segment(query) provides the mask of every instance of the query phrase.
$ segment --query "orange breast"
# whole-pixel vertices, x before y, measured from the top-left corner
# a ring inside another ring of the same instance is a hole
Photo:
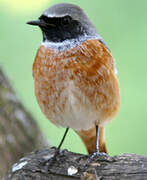
[[[119,88],[118,81],[115,75],[114,70],[114,61],[112,57],[110,52],[106,49],[104,45],[97,40],[90,40],[83,42],[80,46],[60,52],[43,46],[40,47],[36,56],[35,61],[33,65],[33,72],[35,84],[35,92],[37,99],[38,103],[42,110],[49,120],[51,120],[54,124],[63,126],[64,127],[70,127],[76,130],[86,130],[92,128],[95,124],[102,125],[104,124],[114,117],[117,112],[119,108],[120,100]]]

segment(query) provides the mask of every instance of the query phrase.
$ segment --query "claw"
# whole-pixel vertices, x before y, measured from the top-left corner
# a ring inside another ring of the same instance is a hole
[[[88,162],[89,165],[95,158],[103,156],[108,157],[108,154],[107,154],[103,152],[101,152],[95,151],[94,153],[90,155]]]
[[[55,151],[53,157],[52,157],[45,162],[44,163],[46,167],[46,170],[49,171],[49,170],[53,165],[55,163],[59,163],[57,162],[61,163],[61,158],[59,157],[64,156],[64,153],[68,151],[65,149],[66,150],[61,150],[57,148],[52,148],[56,150]]]
[[[53,157],[52,157],[45,162],[44,162],[46,169],[46,171],[49,171],[50,167],[56,162],[59,161],[58,156],[59,154],[60,156],[60,153],[58,149],[55,149],[55,153],[54,153]]]

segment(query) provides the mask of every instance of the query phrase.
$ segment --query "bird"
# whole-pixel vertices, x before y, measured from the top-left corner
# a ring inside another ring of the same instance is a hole
[[[65,133],[58,147],[60,149],[69,129],[73,129],[80,137],[85,145],[89,154],[100,155],[103,153],[108,153],[105,140],[105,127],[116,115],[120,106],[120,91],[118,78],[117,78],[115,62],[110,50],[83,9],[77,5],[68,3],[61,3],[54,5],[45,10],[37,20],[26,22],[30,25],[37,26],[42,30],[43,40],[37,52],[33,65],[33,73],[35,94],[38,103],[42,111],[48,119],[55,125],[66,129]]]

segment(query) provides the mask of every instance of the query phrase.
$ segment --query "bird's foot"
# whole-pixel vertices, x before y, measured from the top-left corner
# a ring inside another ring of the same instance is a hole
[[[52,147],[50,148],[54,150],[54,154],[51,156],[53,157],[51,157],[45,161],[44,160],[43,164],[45,167],[46,171],[49,171],[50,169],[54,164],[55,163],[61,163],[61,156],[64,156],[65,152],[67,152],[67,150],[66,149],[62,150],[59,149],[55,147]]]
[[[109,155],[104,152],[99,152],[96,150],[95,149],[94,153],[91,154],[88,160],[88,164],[90,164],[95,158],[104,157],[109,157],[107,156]]]

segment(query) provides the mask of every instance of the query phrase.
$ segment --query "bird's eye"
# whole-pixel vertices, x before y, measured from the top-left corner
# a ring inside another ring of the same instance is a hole
[[[47,16],[43,15],[39,17],[39,19],[44,21],[47,22],[49,21],[49,18]]]
[[[70,24],[71,20],[71,17],[69,16],[64,16],[66,17],[62,18],[61,23],[62,25],[66,25]]]

